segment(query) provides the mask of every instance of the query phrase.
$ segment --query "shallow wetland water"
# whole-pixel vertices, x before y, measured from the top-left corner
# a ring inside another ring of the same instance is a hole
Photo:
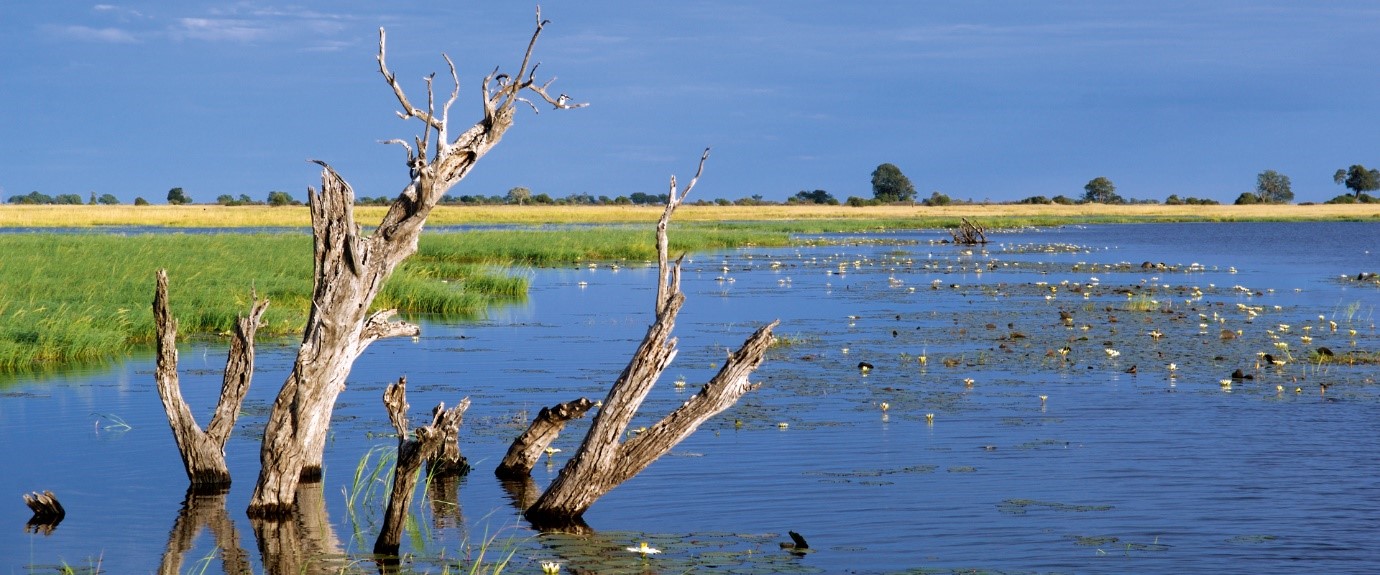
[[[643,408],[648,424],[693,394],[753,328],[780,317],[779,344],[754,378],[761,386],[637,477],[599,501],[586,516],[594,536],[533,534],[492,472],[510,441],[541,407],[583,396],[601,399],[649,324],[656,278],[643,261],[535,270],[529,299],[474,323],[425,322],[422,338],[379,341],[357,364],[338,408],[327,452],[322,514],[302,549],[312,572],[373,571],[371,549],[385,489],[368,472],[396,443],[379,398],[385,385],[406,374],[414,419],[437,402],[471,397],[461,444],[475,470],[454,487],[458,507],[422,500],[404,542],[405,569],[421,573],[466,572],[482,550],[488,563],[513,553],[504,573],[540,573],[540,561],[559,561],[569,573],[1125,573],[1129,572],[1368,573],[1380,570],[1380,396],[1376,318],[1380,285],[1355,275],[1380,270],[1380,231],[1371,223],[1237,223],[1076,226],[995,233],[985,248],[937,244],[948,234],[933,230],[827,238],[783,249],[745,249],[687,257],[678,356]],[[243,513],[257,472],[258,434],[296,348],[290,340],[260,343],[258,371],[228,455],[235,482],[222,507],[236,536],[169,545],[190,521],[180,516],[186,483],[153,383],[151,360],[130,359],[115,366],[5,382],[0,389],[0,494],[12,498],[0,515],[0,572],[264,572],[267,553]],[[217,390],[225,349],[193,343],[182,349],[183,388],[204,423]],[[54,490],[69,513],[51,534],[25,532],[21,492]],[[550,464],[533,470],[537,488],[549,483],[584,434],[585,420],[568,427]],[[813,552],[793,555],[778,548],[790,529],[806,536]],[[624,550],[644,541],[664,552],[647,557]],[[1348,353],[1370,361],[1348,366]],[[1321,346],[1334,361],[1317,361]],[[1253,379],[1230,379],[1238,368]]]

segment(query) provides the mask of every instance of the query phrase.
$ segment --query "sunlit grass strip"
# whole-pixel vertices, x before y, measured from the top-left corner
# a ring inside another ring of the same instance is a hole
[[[836,220],[907,221],[915,224],[902,227],[931,227],[923,222],[955,221],[963,217],[980,219],[989,228],[1022,225],[1054,225],[1074,223],[1121,223],[1183,221],[1380,221],[1380,206],[1373,204],[1259,205],[1081,205],[975,204],[934,207],[898,205],[861,207],[813,205],[773,206],[682,206],[677,212],[677,223],[699,222]],[[0,205],[0,227],[73,227],[139,225],[175,227],[310,227],[307,207],[190,205],[186,206],[50,206]],[[655,223],[663,208],[656,206],[439,206],[430,214],[427,225],[486,224],[618,223]],[[387,208],[358,206],[355,211],[360,222],[379,221]]]
[[[54,365],[105,360],[153,340],[151,308],[154,272],[161,267],[169,269],[173,310],[179,320],[182,333],[190,336],[224,333],[249,306],[251,289],[272,301],[259,333],[267,337],[297,332],[305,322],[311,288],[311,238],[303,234],[155,234],[151,235],[41,234],[0,235],[0,372],[26,371]],[[475,316],[496,301],[524,297],[528,280],[521,276],[511,277],[499,266],[451,266],[443,277],[428,276],[424,267],[400,269],[376,305],[396,307],[408,312]]]

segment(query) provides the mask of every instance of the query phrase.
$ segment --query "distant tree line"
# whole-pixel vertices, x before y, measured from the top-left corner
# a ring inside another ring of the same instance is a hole
[[[762,205],[830,205],[867,206],[902,203],[916,204],[916,190],[910,179],[894,164],[882,163],[871,174],[872,198],[850,196],[841,202],[825,189],[802,190],[782,202],[774,202],[756,194],[734,200],[719,198],[713,200],[699,199],[693,205],[749,206]],[[445,196],[439,203],[445,205],[665,205],[667,194],[633,193],[614,197],[581,193],[556,198],[546,193],[534,193],[527,187],[513,187],[504,195],[473,195]],[[1125,198],[1118,194],[1113,180],[1099,175],[1085,184],[1082,195],[1075,198],[1059,195],[1050,198],[1042,195],[1032,196],[1013,202],[1019,204],[1053,204],[1070,205],[1082,203],[1123,204],[1158,204],[1158,200]],[[1380,198],[1369,193],[1380,189],[1380,171],[1357,164],[1334,172],[1333,181],[1351,191],[1328,200],[1324,203],[1380,203]],[[1234,202],[1238,205],[1291,203],[1294,199],[1290,177],[1274,170],[1265,170],[1257,175],[1255,190],[1241,193]],[[27,194],[10,196],[6,201],[11,204],[96,205],[115,205],[121,202],[112,194],[96,195],[93,191],[86,202],[79,194],[61,194],[53,196],[34,191]],[[286,192],[270,191],[265,201],[256,200],[245,194],[234,196],[225,193],[216,198],[216,204],[230,206],[297,206],[303,204]],[[918,203],[925,206],[940,206],[975,203],[971,200],[955,200],[936,190]],[[1162,202],[1167,205],[1218,205],[1219,201],[1171,194]],[[191,204],[193,199],[180,186],[168,191],[167,202],[172,205]],[[391,205],[394,196],[359,196],[356,205]],[[138,196],[133,205],[149,205],[148,201]]]

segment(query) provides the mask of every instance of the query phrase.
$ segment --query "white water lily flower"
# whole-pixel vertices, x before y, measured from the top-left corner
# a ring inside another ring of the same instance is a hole
[[[627,551],[645,555],[661,553],[661,550],[649,546],[646,541],[642,541],[638,547],[630,547],[626,548]]]
[[[561,564],[557,562],[543,561],[541,565],[542,570],[545,575],[556,575],[560,573],[561,568]]]

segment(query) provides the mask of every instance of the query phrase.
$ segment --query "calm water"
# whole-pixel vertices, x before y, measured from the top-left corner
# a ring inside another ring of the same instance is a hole
[[[1375,315],[1380,286],[1340,279],[1380,270],[1380,228],[1375,224],[1250,224],[1093,225],[995,234],[985,250],[933,244],[947,233],[931,231],[839,238],[807,247],[694,255],[686,265],[686,304],[677,327],[681,353],[643,409],[643,426],[681,403],[756,326],[780,317],[784,339],[755,377],[763,385],[644,472],[599,501],[586,516],[594,537],[538,536],[528,531],[491,471],[528,417],[547,404],[606,393],[650,321],[655,272],[641,263],[535,271],[529,301],[472,324],[424,321],[423,338],[380,341],[358,362],[336,412],[323,491],[326,516],[312,548],[367,570],[380,502],[345,505],[357,464],[373,447],[395,445],[379,396],[386,384],[406,374],[415,418],[437,402],[472,398],[461,444],[476,470],[459,483],[459,509],[427,510],[404,544],[416,572],[440,573],[495,535],[487,555],[514,550],[507,572],[539,574],[542,559],[595,573],[860,573],[985,571],[1011,573],[1372,573],[1380,570],[1380,443],[1380,390],[1376,367],[1310,364],[1309,349],[1380,351]],[[0,573],[52,572],[63,566],[114,574],[159,572],[183,501],[186,480],[159,403],[149,360],[133,359],[111,368],[8,383],[0,393],[1,494]],[[224,501],[239,538],[219,545],[206,530],[182,556],[180,572],[223,572],[219,552],[234,546],[260,574],[263,556],[244,512],[257,470],[257,434],[296,349],[288,342],[263,342],[256,380],[228,453],[236,484]],[[182,349],[183,388],[203,425],[218,389],[224,349],[193,345]],[[68,510],[68,518],[50,535],[25,533],[21,492],[54,490]],[[548,483],[584,434],[586,420],[567,428],[553,465],[533,470],[538,486]],[[815,552],[797,557],[778,549],[788,529],[805,535]],[[644,560],[621,549],[645,540],[665,552]],[[1219,381],[1239,367],[1257,377],[1225,390]],[[1287,363],[1256,368],[1263,351]],[[1143,271],[1143,261],[1164,262],[1174,269]],[[855,368],[860,360],[876,365],[867,375]]]

